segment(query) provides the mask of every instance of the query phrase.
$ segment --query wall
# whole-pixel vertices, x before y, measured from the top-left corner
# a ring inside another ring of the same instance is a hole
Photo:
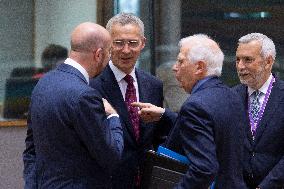
[[[96,0],[85,0],[83,1],[73,0],[0,0],[0,44],[0,106],[4,100],[5,86],[5,82],[14,67],[31,66],[35,65],[40,67],[40,58],[42,50],[50,43],[54,43],[62,45],[70,49],[69,38],[71,32],[75,26],[82,22],[89,21],[96,22]],[[22,153],[25,146],[26,127],[0,127],[0,189],[20,189],[24,188],[22,175],[23,171]]]

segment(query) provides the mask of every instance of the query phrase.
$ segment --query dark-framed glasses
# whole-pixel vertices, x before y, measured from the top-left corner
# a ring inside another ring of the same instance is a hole
[[[118,48],[116,49],[121,49],[127,44],[129,48],[135,49],[136,48],[140,45],[140,41],[138,40],[114,40],[113,43],[113,47]]]

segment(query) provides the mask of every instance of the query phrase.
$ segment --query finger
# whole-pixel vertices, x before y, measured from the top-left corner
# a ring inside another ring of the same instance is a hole
[[[103,104],[105,104],[109,102],[104,98],[102,98]]]
[[[153,109],[146,107],[147,108],[143,108],[139,111],[141,111],[141,113],[145,114],[150,115],[154,113],[153,110]]]
[[[141,109],[145,107],[145,104],[140,102],[135,102],[131,103],[132,106],[137,107]]]
[[[131,105],[137,107],[141,109],[144,108],[148,108],[152,105],[149,103],[136,102],[132,102],[134,103],[131,103]]]

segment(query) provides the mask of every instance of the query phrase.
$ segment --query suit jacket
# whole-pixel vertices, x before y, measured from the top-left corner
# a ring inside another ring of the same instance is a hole
[[[165,144],[167,148],[187,156],[190,162],[188,170],[182,180],[177,184],[176,188],[195,189],[207,189],[214,180],[215,182],[215,189],[244,189],[245,187],[242,176],[242,167],[241,156],[242,158],[243,126],[244,120],[242,120],[243,114],[238,96],[227,87],[216,77],[208,77],[207,80],[201,80],[198,87],[195,87],[191,94],[184,103],[176,119],[176,123]],[[166,111],[163,117],[173,116]]]
[[[101,74],[101,75],[90,81],[90,86],[98,90],[103,97],[106,98],[117,111],[120,116],[122,124],[124,136],[124,148],[121,163],[117,167],[112,176],[113,188],[129,189],[134,187],[135,176],[141,171],[141,166],[145,158],[145,152],[153,148],[153,144],[154,140],[167,134],[170,129],[167,125],[161,122],[160,125],[151,123],[152,124],[146,124],[140,121],[140,141],[136,143],[133,127],[130,121],[128,111],[122,95],[118,84],[112,71],[108,65]],[[137,78],[140,102],[145,102],[154,104],[161,107],[163,103],[163,89],[161,81],[154,77],[138,69],[135,72]]]
[[[233,88],[234,90],[238,92],[242,99],[242,103],[246,110],[246,116],[247,122],[245,126],[246,134],[244,146],[244,175],[248,174],[253,175],[253,179],[256,185],[257,185],[262,189],[279,189],[284,188],[284,118],[284,82],[276,78],[276,82],[274,84],[269,98],[262,118],[256,131],[255,140],[252,140],[252,135],[250,129],[248,111],[248,102],[247,87],[241,84]]]
[[[31,189],[32,188],[53,189],[62,188],[75,189],[110,188],[110,176],[114,163],[119,161],[123,146],[122,128],[118,117],[112,117],[106,120],[106,117],[101,97],[95,90],[88,86],[86,81],[82,74],[72,66],[65,64],[61,64],[57,69],[47,74],[39,81],[34,90],[31,98],[30,113],[28,121],[28,128],[26,142],[26,149],[23,154],[24,168],[25,188]]]

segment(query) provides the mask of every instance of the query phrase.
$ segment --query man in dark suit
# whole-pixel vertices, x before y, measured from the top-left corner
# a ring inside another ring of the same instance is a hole
[[[125,189],[138,188],[140,184],[141,166],[144,160],[145,152],[153,148],[154,141],[161,136],[166,135],[169,130],[166,125],[146,124],[139,121],[138,109],[129,105],[134,101],[148,102],[162,107],[163,99],[163,89],[161,81],[139,69],[135,68],[136,61],[145,45],[144,28],[143,22],[137,17],[132,14],[121,13],[111,18],[107,24],[106,28],[110,32],[112,40],[111,57],[109,64],[101,74],[89,83],[92,87],[100,91],[101,95],[108,100],[117,111],[121,118],[124,135],[124,148],[121,162],[114,171],[112,176],[113,188],[120,188]]]
[[[244,121],[242,118],[244,115],[240,101],[236,93],[222,83],[218,78],[221,74],[224,56],[217,43],[204,34],[197,34],[180,40],[180,51],[178,55],[176,64],[172,66],[180,85],[186,92],[191,94],[187,99],[182,106],[178,116],[175,115],[168,110],[149,104],[133,103],[141,108],[140,114],[145,121],[149,121],[153,120],[158,121],[163,113],[161,120],[172,120],[171,122],[175,124],[165,144],[166,147],[174,151],[187,156],[190,162],[187,172],[175,187],[181,189],[207,189],[214,180],[216,189],[243,189],[245,187],[242,175],[242,164],[241,159],[242,155],[243,127]]]
[[[252,33],[239,38],[238,47],[236,53],[236,66],[241,84],[233,88],[241,95],[242,103],[245,106],[247,123],[248,124],[244,125],[246,132],[244,144],[244,178],[247,185],[250,189],[260,188],[261,189],[279,189],[284,188],[284,113],[284,82],[275,77],[271,72],[275,60],[276,54],[275,46],[272,40],[263,34],[257,33]]]
[[[123,143],[122,130],[119,118],[114,109],[106,102],[103,103],[102,98],[94,89],[88,86],[89,78],[98,75],[106,65],[109,59],[110,39],[109,33],[103,27],[93,23],[87,22],[81,24],[75,28],[71,36],[71,50],[68,58],[54,70],[48,73],[39,81],[34,90],[32,95],[29,115],[28,120],[28,128],[26,142],[26,148],[23,154],[25,187],[26,189],[37,188],[47,189],[68,188],[81,189],[104,188],[110,188],[110,178],[112,169],[119,160],[123,149]],[[107,117],[105,109],[112,114]]]

